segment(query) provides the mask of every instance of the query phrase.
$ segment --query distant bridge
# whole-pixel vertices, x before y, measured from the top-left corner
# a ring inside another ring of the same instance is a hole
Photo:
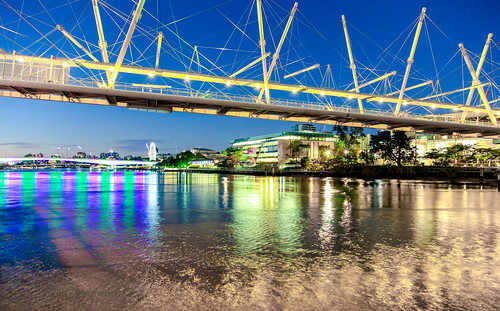
[[[80,163],[100,165],[115,166],[154,166],[159,162],[149,161],[138,161],[116,160],[88,159],[82,158],[58,158],[36,157],[30,157],[16,158],[12,158],[0,158],[0,163],[17,163],[29,161],[34,161],[38,162],[45,161],[52,161],[74,163]]]

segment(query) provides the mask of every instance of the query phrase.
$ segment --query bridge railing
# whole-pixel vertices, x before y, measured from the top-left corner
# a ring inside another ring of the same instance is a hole
[[[115,84],[115,89],[140,92],[191,97],[250,103],[264,103],[264,101],[258,99],[256,95],[243,96],[235,94],[207,91],[203,91],[186,88],[182,89],[169,87],[164,85],[155,85],[128,83],[122,82]],[[354,113],[359,114],[361,111],[353,106],[338,106],[320,102],[314,103],[301,101],[290,99],[270,99],[270,105],[331,111],[346,113]],[[466,124],[481,126],[493,126],[493,123],[486,121],[473,121],[467,120],[463,122],[457,117],[446,115],[439,115],[411,113],[411,114],[402,112],[399,116],[406,119],[433,121],[440,121],[449,123]],[[66,75],[62,80],[36,81],[69,85],[99,88],[103,86],[95,79],[77,79],[68,75]],[[30,71],[25,67],[29,64],[24,64],[16,68],[9,68],[12,74],[8,78],[32,81],[32,76],[27,74],[16,74],[18,69],[22,72]],[[377,109],[365,109],[363,113],[368,115],[390,117],[394,117],[393,112],[389,110]],[[348,101],[354,101],[354,99],[345,99]]]
[[[195,90],[196,89],[183,89],[167,87],[160,87],[156,85],[150,85],[127,83],[121,83],[115,84],[115,89],[161,94],[201,98],[240,102],[251,103],[266,103],[262,100],[258,100],[257,95],[251,96],[244,96],[236,94],[225,93]],[[270,99],[270,105],[300,108],[323,110],[339,112],[360,114],[361,112],[358,108],[347,106],[341,106],[329,105],[321,102],[317,103],[313,103],[289,99]],[[432,121],[438,121],[451,123],[477,125],[480,126],[493,126],[493,123],[486,121],[473,121],[467,120],[463,122],[457,117],[446,115],[439,115],[412,113],[411,114],[402,112],[399,116],[403,118],[410,119]],[[375,116],[394,117],[393,111],[379,109],[365,109],[362,113]],[[100,87],[95,81],[80,81],[79,85],[85,86]],[[346,99],[349,101],[356,101],[353,99]]]

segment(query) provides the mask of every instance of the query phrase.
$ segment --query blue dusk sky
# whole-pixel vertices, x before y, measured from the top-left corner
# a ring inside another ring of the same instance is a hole
[[[399,75],[403,74],[413,38],[412,28],[423,7],[427,7],[427,18],[415,57],[414,70],[431,79],[440,79],[443,91],[460,88],[464,79],[469,80],[468,71],[455,70],[463,64],[458,51],[458,43],[463,43],[477,57],[481,52],[488,33],[494,33],[491,59],[499,61],[500,23],[500,0],[460,1],[373,0],[343,1],[315,0],[299,2],[298,11],[289,35],[281,53],[277,74],[293,72],[317,63],[321,65],[319,70],[295,81],[281,81],[285,83],[306,83],[346,89],[352,81],[341,20],[342,13],[346,16],[355,56],[359,63],[386,72],[397,70]],[[80,150],[96,154],[114,149],[123,156],[130,154],[146,155],[145,142],[155,142],[160,152],[175,153],[193,147],[203,147],[218,150],[224,150],[232,139],[289,130],[295,123],[290,122],[201,115],[186,113],[159,113],[130,110],[123,108],[0,97],[0,156],[22,156],[27,153],[41,152],[47,155],[57,153],[57,146],[71,155]],[[152,36],[138,35],[132,39],[133,46],[126,57],[125,64],[134,63],[141,66],[154,66],[155,49],[154,34],[161,30],[165,33],[167,45],[161,59],[160,68],[187,71],[194,44],[205,57],[227,72],[233,72],[257,58],[260,52],[254,0],[215,1],[211,0],[147,0],[140,24]],[[1,0],[0,8],[0,48],[9,53],[15,52],[28,55],[63,56],[75,57],[78,52],[54,27],[60,23],[79,39],[84,38],[91,44],[89,48],[97,58],[101,56],[96,46],[98,39],[90,0]],[[107,40],[111,53],[111,62],[115,59],[124,34],[119,31],[123,23],[116,11],[129,15],[135,3],[129,0],[105,0],[101,13]],[[294,1],[273,1],[263,0],[266,19],[266,39],[268,51],[273,52]],[[118,81],[158,84],[168,83],[155,78],[119,76]],[[259,79],[259,66],[240,77]],[[399,57],[402,61],[391,61],[383,55],[387,52]],[[167,81],[175,87],[183,87],[182,81]],[[326,64],[331,66],[331,79],[327,79]],[[498,75],[489,62],[484,68]],[[318,125],[319,130],[331,130],[331,126]],[[234,24],[238,25],[241,31],[235,29]],[[191,70],[199,70],[192,65]],[[364,74],[362,65],[360,74]]]

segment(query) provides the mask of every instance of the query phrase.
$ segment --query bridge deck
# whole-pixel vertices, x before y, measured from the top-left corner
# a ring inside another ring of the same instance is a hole
[[[260,103],[250,98],[210,98],[114,89],[51,83],[34,82],[21,80],[0,79],[0,95],[10,97],[104,105],[123,107],[131,109],[140,109],[161,112],[184,112],[253,118],[336,125],[340,124],[344,125],[382,129],[396,129],[410,131],[420,131],[445,135],[458,134],[476,134],[483,136],[500,137],[500,128],[486,122],[466,123],[460,123],[453,117],[435,115],[429,116],[410,115],[397,117],[386,111],[374,111],[366,110],[362,115],[357,109],[342,107],[327,108],[323,105],[284,101],[272,101],[271,104]]]

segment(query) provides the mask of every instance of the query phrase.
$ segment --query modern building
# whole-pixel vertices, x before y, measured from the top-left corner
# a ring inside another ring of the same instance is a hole
[[[227,158],[227,156],[223,154],[215,152],[215,151],[208,149],[201,148],[201,149],[205,149],[201,151],[203,152],[198,152],[196,153],[203,154],[206,158],[202,159],[191,160],[191,162],[190,166],[193,167],[208,168],[212,168],[216,167],[216,166]]]
[[[145,159],[141,156],[133,155],[128,155],[123,158],[123,159],[127,161],[140,161]],[[149,160],[149,158],[146,158],[146,160]]]
[[[193,148],[189,149],[190,152],[194,154],[200,154],[208,158],[209,158],[218,154],[218,152],[214,150],[205,148],[198,147],[200,148]]]
[[[458,144],[473,146],[475,146],[478,148],[487,148],[496,149],[500,148],[500,140],[498,139],[479,138],[473,137],[445,136],[431,134],[419,133],[407,133],[413,136],[413,142],[417,149],[417,153],[419,157],[424,157],[426,153],[430,152],[434,149],[439,149],[448,148]]]
[[[168,153],[157,153],[156,157],[158,161],[160,161],[164,159],[173,158],[174,156],[172,154]]]
[[[316,132],[316,126],[312,124],[298,124],[292,127],[292,131],[297,132]]]
[[[304,146],[299,153],[298,158],[304,157],[308,157],[313,160],[319,158],[320,154],[320,147],[323,146],[333,149],[338,139],[336,135],[328,132],[316,132],[316,128],[312,125],[308,124],[303,124],[292,127],[292,131],[288,131],[264,135],[236,139],[231,141],[231,146],[235,149],[242,150],[250,165],[262,162],[275,163],[280,165],[285,163],[291,156],[291,151],[289,147],[292,142],[299,139]]]
[[[115,160],[121,159],[120,158],[118,153],[111,150],[109,153],[101,153],[100,155],[100,159]]]

